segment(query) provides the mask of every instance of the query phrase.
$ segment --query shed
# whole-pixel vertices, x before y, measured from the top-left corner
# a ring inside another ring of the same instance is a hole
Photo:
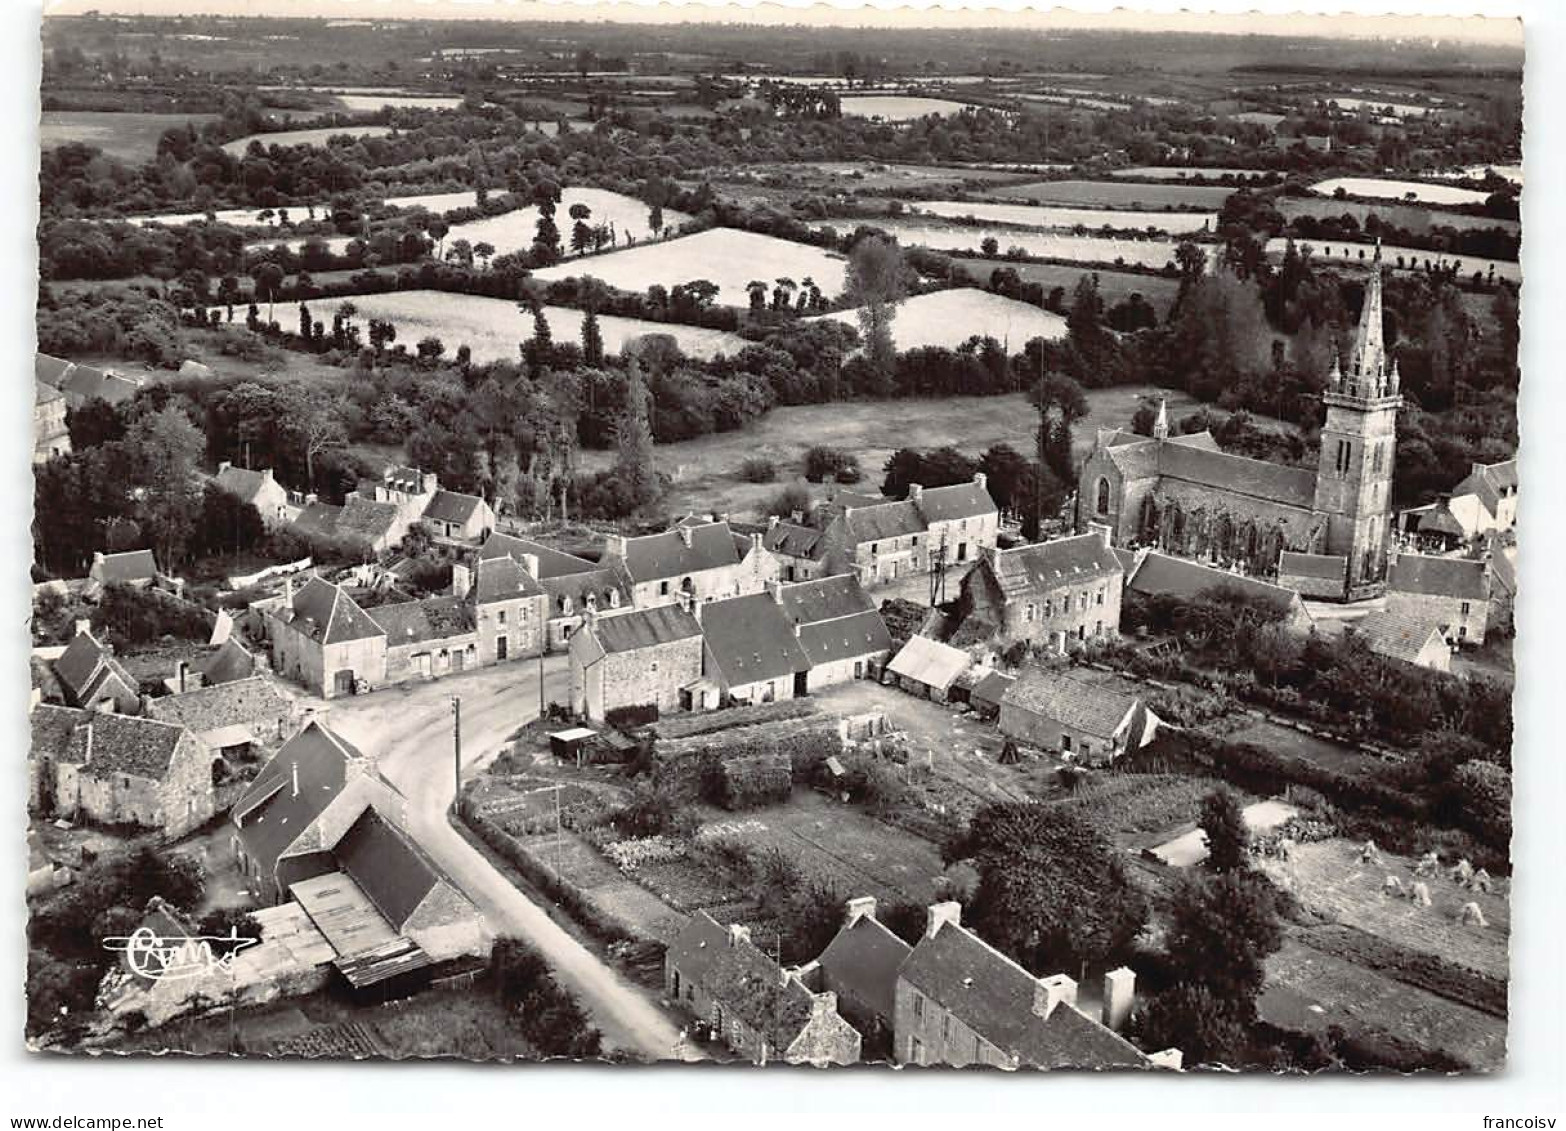
[[[955,680],[970,666],[970,657],[961,650],[926,637],[914,636],[894,657],[887,670],[901,688],[910,693],[945,703]]]
[[[584,745],[598,733],[594,730],[583,727],[575,727],[548,734],[552,753],[559,760],[575,759],[579,765],[583,760]]]

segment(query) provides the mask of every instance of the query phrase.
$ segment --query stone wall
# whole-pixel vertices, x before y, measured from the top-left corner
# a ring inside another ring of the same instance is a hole
[[[1410,615],[1436,626],[1444,626],[1447,639],[1466,645],[1481,646],[1488,630],[1490,602],[1482,599],[1465,600],[1452,597],[1389,591],[1386,598],[1388,611]]]
[[[943,1064],[952,1066],[983,1065],[1015,1069],[1016,1062],[907,981],[900,978],[895,987],[894,1023],[894,1057],[899,1063],[925,1065]]]
[[[610,653],[597,665],[602,679],[602,705],[605,712],[619,707],[657,704],[660,713],[676,711],[680,706],[680,689],[700,678],[702,673],[703,640],[699,635],[631,652]]]

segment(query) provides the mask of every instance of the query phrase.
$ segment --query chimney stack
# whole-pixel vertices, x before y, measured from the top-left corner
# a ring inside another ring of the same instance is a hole
[[[927,909],[926,938],[934,938],[943,925],[961,926],[961,905],[953,900],[930,905]]]
[[[981,491],[987,491],[987,474],[983,472],[976,472],[973,478],[974,485]]]
[[[1134,999],[1135,973],[1129,968],[1123,966],[1104,974],[1102,1001],[1102,1022],[1105,1027],[1118,1032],[1124,1029],[1131,1013]]]
[[[1111,527],[1107,524],[1099,522],[1090,522],[1086,524],[1089,532],[1094,533],[1098,535],[1103,546],[1107,549],[1111,547]]]
[[[272,468],[266,468],[260,472],[263,482],[272,482],[274,479],[274,472]]]
[[[1047,1019],[1056,1007],[1063,1004],[1074,1006],[1077,998],[1077,982],[1065,974],[1058,974],[1038,979],[1035,985],[1033,1012],[1041,1018]]]
[[[686,548],[691,548],[693,541],[693,534],[692,527],[686,525],[682,525],[677,528],[681,540]]]
[[[291,574],[285,577],[285,582],[283,598],[286,607],[292,608],[294,601],[294,584],[293,577]]]
[[[452,596],[461,599],[467,597],[472,587],[473,572],[470,567],[462,563],[455,563],[452,567]]]
[[[74,631],[76,635],[90,634],[92,627],[90,619],[82,618],[74,621]]]
[[[921,484],[915,483],[911,483],[908,487],[908,500],[916,503],[921,500],[923,488]]]
[[[536,581],[540,576],[538,555],[529,553],[520,555],[516,557],[523,570],[528,576]]]
[[[292,796],[297,798],[299,791],[299,782],[297,768],[297,761],[293,761],[291,764]]]
[[[728,928],[728,941],[730,947],[737,947],[740,942],[750,942],[750,933],[748,928],[740,924],[731,924]]]
[[[219,475],[226,471],[232,467],[231,461],[220,461],[217,470]]]
[[[620,534],[607,534],[605,538],[605,546],[603,554],[604,559],[612,558],[625,559],[627,545],[625,536]]]
[[[184,660],[179,660],[176,671],[178,691],[182,694],[186,692],[187,688],[187,675],[188,663]]]
[[[770,515],[768,519],[768,530],[770,531],[775,529],[781,520],[779,516],[775,515]]]
[[[101,565],[105,560],[105,554],[101,551],[94,551],[93,556],[93,565]]]
[[[854,926],[859,920],[864,918],[875,919],[877,908],[877,901],[874,895],[849,899],[846,904],[845,928]]]

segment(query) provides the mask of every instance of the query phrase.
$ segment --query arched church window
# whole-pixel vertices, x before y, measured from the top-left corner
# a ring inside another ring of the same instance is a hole
[[[1110,485],[1107,478],[1102,477],[1098,480],[1096,508],[1098,514],[1108,514],[1110,509]]]

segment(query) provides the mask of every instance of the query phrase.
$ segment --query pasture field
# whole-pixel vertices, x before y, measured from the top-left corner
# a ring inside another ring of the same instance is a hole
[[[891,329],[899,351],[938,345],[953,349],[974,335],[993,337],[1008,347],[1008,352],[1016,352],[1024,343],[1038,336],[1055,341],[1068,333],[1064,317],[1015,300],[971,288],[958,288],[907,298],[898,303]],[[830,319],[858,328],[857,309],[813,317],[807,321]]]
[[[237,157],[245,155],[252,141],[260,141],[264,147],[305,145],[314,146],[324,146],[331,137],[346,136],[353,138],[381,137],[393,132],[390,126],[337,126],[324,128],[284,131],[250,135],[225,143],[222,147],[225,153]]]
[[[1019,199],[1037,203],[1115,207],[1137,210],[1194,209],[1209,210],[1218,208],[1234,190],[1223,186],[1204,186],[1181,184],[1140,184],[1122,181],[1059,180],[1007,186],[988,191],[990,196]]]
[[[463,207],[476,206],[477,198],[473,189],[451,192],[418,194],[383,198],[382,204],[400,208],[422,207],[437,213]],[[260,219],[261,208],[216,210],[212,215],[215,222],[234,225],[276,228],[280,222],[276,208],[270,218]],[[142,224],[159,224],[174,226],[206,220],[208,213],[186,212],[131,216],[124,219]],[[293,224],[310,216],[309,204],[281,206]],[[324,217],[330,210],[330,204],[323,202],[315,205],[317,218]],[[347,238],[332,237],[324,241],[330,244],[346,244]],[[292,242],[297,246],[303,244],[301,240]]]
[[[1460,188],[1455,186],[1414,181],[1349,176],[1331,178],[1312,185],[1310,190],[1316,194],[1331,197],[1340,187],[1350,196],[1376,198],[1396,201],[1417,200],[1425,203],[1453,205],[1468,204],[1484,204],[1489,195],[1481,191]]]
[[[1515,282],[1521,279],[1520,263],[1510,260],[1494,260],[1477,256],[1453,255],[1396,245],[1382,244],[1382,265],[1389,270],[1424,270],[1427,266],[1457,264],[1459,276],[1469,276],[1476,271],[1487,275],[1493,269],[1495,278]],[[1373,244],[1332,241],[1295,241],[1298,247],[1310,246],[1319,264],[1369,269],[1375,248]],[[1265,251],[1269,256],[1282,258],[1286,250],[1287,238],[1275,237],[1267,242]]]
[[[1075,288],[1083,275],[1094,274],[1098,277],[1100,293],[1107,305],[1112,306],[1134,293],[1139,293],[1157,309],[1161,317],[1166,313],[1178,291],[1178,281],[1157,276],[1057,264],[1047,264],[979,258],[957,258],[957,262],[977,279],[986,283],[996,268],[1011,268],[1024,282],[1041,284],[1048,290],[1058,286],[1065,288],[1068,305]]]
[[[1181,181],[1203,178],[1207,179],[1224,178],[1271,180],[1279,178],[1280,174],[1274,171],[1256,169],[1155,166],[1139,166],[1113,171],[1110,175],[1122,178],[1145,180],[1168,180]]]
[[[703,170],[702,176],[715,182],[726,181],[736,186],[745,182],[783,178],[802,187],[817,187],[824,191],[841,192],[848,181],[855,188],[874,190],[902,190],[949,186],[956,187],[969,182],[1008,183],[1025,179],[1017,171],[994,168],[950,167],[931,165],[889,164],[873,161],[787,163],[719,166]]]
[[[1307,215],[1323,219],[1334,219],[1351,214],[1362,227],[1369,216],[1374,215],[1384,221],[1412,231],[1427,231],[1434,226],[1450,227],[1459,230],[1499,228],[1509,232],[1518,232],[1521,226],[1519,221],[1432,210],[1426,207],[1389,201],[1385,203],[1301,197],[1279,199],[1277,208],[1286,219]]]
[[[915,120],[930,115],[954,115],[967,108],[966,104],[952,100],[894,95],[853,95],[840,98],[841,113],[846,116],[875,118],[895,122]]]
[[[365,326],[371,318],[390,320],[397,329],[397,343],[412,349],[420,339],[431,334],[441,340],[450,356],[463,344],[469,345],[474,362],[520,359],[520,344],[533,336],[532,317],[511,300],[443,292],[417,290],[308,300],[312,318],[328,326],[341,303],[352,302],[357,309],[356,321]],[[688,356],[705,358],[742,349],[746,343],[736,335],[716,330],[603,315],[598,319],[607,351],[618,352],[627,341],[648,334],[669,334]],[[547,306],[543,308],[555,341],[579,341],[584,312],[572,308]],[[287,328],[297,322],[297,303],[279,309],[278,321]]]
[[[829,299],[843,291],[846,258],[811,246],[735,229],[715,228],[688,236],[640,244],[634,247],[575,261],[564,262],[533,272],[533,277],[545,282],[577,276],[594,277],[612,287],[642,294],[655,283],[668,287],[704,278],[719,286],[717,303],[733,306],[748,306],[746,284],[752,280],[771,281],[786,276],[800,283],[809,276]]]
[[[999,224],[1044,229],[1095,229],[1107,226],[1118,229],[1149,229],[1175,234],[1186,234],[1216,229],[1217,214],[1188,212],[1177,213],[1007,204],[987,202],[945,201],[920,201],[909,204],[910,211],[951,219],[971,219]]]
[[[346,111],[358,113],[372,113],[384,108],[445,110],[456,109],[462,105],[462,98],[458,96],[346,93],[334,93],[333,98]]]
[[[1159,237],[1144,239],[1074,235],[1001,225],[963,226],[932,221],[875,219],[873,225],[895,237],[905,246],[923,246],[935,250],[977,254],[986,238],[994,238],[1003,253],[1017,247],[1030,257],[1099,264],[1129,264],[1160,269],[1173,262],[1177,243],[1173,238]],[[850,219],[830,219],[823,222],[842,230],[867,221]]]
[[[156,156],[158,141],[166,130],[189,123],[198,126],[217,119],[215,114],[185,114],[83,111],[42,111],[39,148],[46,149],[72,142],[97,147],[108,156],[132,163],[146,162]]]
[[[1228,740],[1256,745],[1289,756],[1299,758],[1330,769],[1352,773],[1364,772],[1382,766],[1380,759],[1351,747],[1299,731],[1265,719],[1248,719],[1246,724],[1226,734]]]

